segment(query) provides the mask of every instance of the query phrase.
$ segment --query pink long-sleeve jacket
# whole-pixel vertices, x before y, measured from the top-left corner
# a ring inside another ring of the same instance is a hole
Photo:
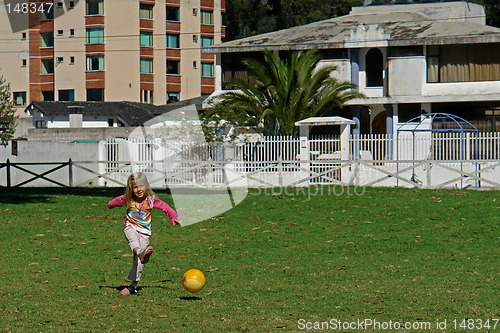
[[[151,210],[154,208],[162,210],[172,222],[180,220],[177,213],[167,204],[155,196],[149,197],[140,202],[133,201],[128,205],[126,217],[124,223],[124,227],[132,226],[134,228],[139,232],[144,234],[151,235]],[[125,194],[115,198],[108,203],[108,208],[121,207],[125,207]]]

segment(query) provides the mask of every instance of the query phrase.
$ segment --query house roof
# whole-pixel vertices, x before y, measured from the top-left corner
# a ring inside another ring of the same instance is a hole
[[[126,101],[120,102],[69,102],[61,101],[57,102],[49,101],[33,101],[25,110],[25,112],[31,112],[31,110],[36,109],[43,113],[46,116],[62,116],[72,114],[82,114],[89,117],[118,117],[124,122],[126,126],[139,126],[152,119],[158,116],[188,104],[195,104],[197,109],[201,108],[201,102],[196,101],[185,101],[159,106],[135,102],[130,102]]]
[[[479,5],[462,2],[458,3],[442,3],[356,7],[348,15],[325,20],[305,25],[236,40],[204,48],[203,52],[210,53],[243,52],[268,50],[292,50],[316,48],[320,49],[368,47],[405,46],[455,44],[482,43],[500,43],[500,29],[480,23],[482,18],[477,19],[463,14],[461,18],[451,17],[447,18],[445,13],[459,13],[465,11],[464,6],[473,6],[474,11],[469,15],[485,15],[483,10],[477,10]]]
[[[308,118],[295,122],[295,126],[306,126],[337,125],[354,125],[356,121],[338,116],[329,116],[327,117],[312,117]]]

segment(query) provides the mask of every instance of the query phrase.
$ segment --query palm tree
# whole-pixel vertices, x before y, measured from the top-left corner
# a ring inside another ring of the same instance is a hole
[[[341,107],[350,99],[362,97],[362,95],[355,90],[356,86],[349,82],[340,82],[331,75],[336,69],[335,65],[317,66],[321,58],[316,50],[301,51],[293,52],[287,61],[275,57],[271,51],[265,50],[264,55],[264,61],[253,59],[247,59],[242,62],[248,67],[248,80],[234,79],[226,82],[238,90],[228,91],[217,97],[219,105],[218,110],[225,109],[225,115],[240,120],[240,126],[243,118],[245,125],[254,124],[262,124],[267,135],[297,135],[297,128],[295,122],[309,117],[321,115],[333,106]]]

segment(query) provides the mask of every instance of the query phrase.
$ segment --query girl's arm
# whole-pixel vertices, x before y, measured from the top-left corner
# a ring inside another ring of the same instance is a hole
[[[121,195],[121,196],[115,198],[108,203],[108,208],[111,209],[115,207],[121,207],[125,206],[125,199],[124,201],[125,195]]]
[[[175,225],[179,225],[181,224],[178,216],[174,209],[173,209],[167,204],[155,196],[154,205],[153,203],[153,208],[156,208],[162,210],[172,222]]]

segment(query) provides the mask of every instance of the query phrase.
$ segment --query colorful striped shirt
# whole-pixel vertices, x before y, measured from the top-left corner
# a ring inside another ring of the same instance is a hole
[[[151,235],[151,210],[154,208],[162,210],[172,222],[179,220],[177,213],[167,204],[155,196],[151,197],[148,197],[141,201],[142,202],[132,201],[128,206],[126,216],[124,223],[124,228],[131,226],[139,232],[144,234]],[[112,200],[108,203],[108,208],[121,207],[125,207],[125,195],[122,195]]]

